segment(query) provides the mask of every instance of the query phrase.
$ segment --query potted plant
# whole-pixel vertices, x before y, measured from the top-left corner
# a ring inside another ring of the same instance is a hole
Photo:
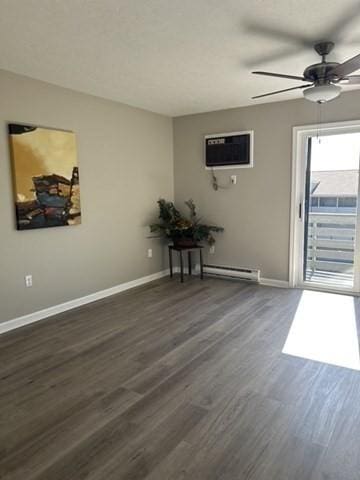
[[[172,240],[175,246],[189,247],[194,246],[201,241],[205,241],[210,245],[215,244],[214,232],[223,232],[223,227],[201,223],[201,219],[197,217],[195,204],[192,199],[185,202],[190,211],[188,218],[182,215],[176,208],[173,203],[161,198],[158,201],[160,223],[155,223],[150,225],[151,232],[158,232]]]

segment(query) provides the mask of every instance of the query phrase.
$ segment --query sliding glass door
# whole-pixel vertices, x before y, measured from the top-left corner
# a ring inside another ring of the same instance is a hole
[[[300,165],[297,170],[300,178],[296,179],[298,187],[298,207],[293,214],[297,216],[297,232],[294,261],[296,262],[294,269],[297,273],[295,282],[298,286],[319,288],[325,290],[347,291],[352,292],[359,291],[359,208],[359,170],[360,148],[360,127],[351,129],[328,129],[318,132],[304,132],[301,138]]]

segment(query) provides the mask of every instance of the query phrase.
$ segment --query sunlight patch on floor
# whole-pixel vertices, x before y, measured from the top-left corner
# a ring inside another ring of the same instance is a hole
[[[360,370],[360,363],[359,346],[354,303],[354,299],[350,296],[311,291],[304,291],[300,301],[285,344],[282,353],[352,369]]]

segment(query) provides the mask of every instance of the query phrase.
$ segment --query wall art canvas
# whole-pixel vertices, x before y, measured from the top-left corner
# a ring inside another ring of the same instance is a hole
[[[77,162],[76,137],[73,132],[33,126],[16,124],[8,124],[14,181],[17,230],[23,230],[81,224],[79,173]]]

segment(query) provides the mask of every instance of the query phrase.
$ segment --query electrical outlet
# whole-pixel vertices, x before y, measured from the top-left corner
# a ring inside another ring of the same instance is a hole
[[[235,175],[231,175],[230,178],[232,184],[235,185],[237,182],[237,176]]]
[[[147,256],[148,258],[152,258],[153,254],[152,250],[150,247],[147,252]]]
[[[211,245],[209,249],[209,253],[212,254],[216,253],[215,252],[215,245]]]
[[[25,285],[27,288],[32,287],[33,284],[32,279],[32,275],[26,275],[25,278]]]

